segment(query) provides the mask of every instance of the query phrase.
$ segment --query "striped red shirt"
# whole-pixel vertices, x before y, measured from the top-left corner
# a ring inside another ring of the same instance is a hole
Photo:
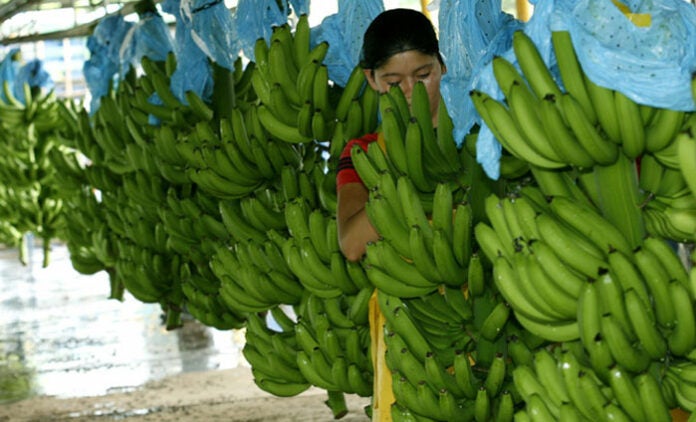
[[[366,151],[370,143],[377,141],[378,137],[378,133],[370,133],[359,138],[353,139],[348,142],[344,148],[339,158],[337,169],[337,181],[336,185],[337,191],[344,185],[348,183],[363,183],[353,165],[351,154],[352,147],[357,144]]]

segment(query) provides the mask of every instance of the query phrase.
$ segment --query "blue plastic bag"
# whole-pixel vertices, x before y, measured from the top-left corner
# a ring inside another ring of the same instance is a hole
[[[121,15],[109,15],[98,22],[92,34],[87,39],[87,47],[90,53],[90,58],[83,63],[83,73],[91,96],[90,105],[90,114],[95,113],[99,106],[100,98],[108,92],[112,85],[118,82],[121,59],[121,50],[125,38],[134,23],[125,21]]]
[[[315,45],[326,40],[330,45],[324,61],[328,68],[329,79],[340,86],[345,86],[352,71],[359,62],[364,33],[371,21],[385,9],[382,0],[339,0],[337,13],[327,16],[320,25],[312,30],[312,44]]]
[[[310,10],[310,0],[289,0],[289,2],[294,12],[297,16],[300,16],[304,14],[308,15]]]
[[[287,6],[282,10],[278,6],[276,0],[239,0],[234,20],[241,48],[244,55],[252,61],[255,61],[254,49],[256,42],[259,38],[263,38],[269,43],[273,26],[279,26],[288,22],[288,16],[287,3],[283,3]]]
[[[5,56],[0,63],[0,83],[8,82],[9,88],[13,91],[16,76],[20,66],[19,60],[21,55],[19,48],[12,48]],[[4,103],[8,103],[8,98],[5,96],[4,91],[0,88],[0,98]]]
[[[128,32],[122,44],[120,58],[121,70],[121,78],[127,73],[131,66],[137,67],[144,56],[148,57],[155,61],[164,61],[168,53],[173,50],[173,41],[167,25],[158,13],[146,12],[139,16],[138,22],[133,25]]]
[[[98,41],[93,35],[87,38],[87,47],[90,52],[90,58],[83,63],[83,73],[87,87],[91,97],[89,110],[90,114],[94,114],[99,107],[101,97],[107,94],[115,81],[115,77],[119,70],[119,63],[110,59],[108,52],[108,47]]]
[[[477,0],[460,1],[456,0],[441,0],[439,9],[438,18],[440,29],[440,41],[441,51],[447,67],[447,73],[443,76],[442,85],[443,98],[454,123],[454,136],[457,144],[461,145],[466,135],[476,123],[482,126],[477,139],[477,161],[481,164],[489,177],[497,179],[499,175],[499,160],[501,153],[501,148],[490,131],[481,120],[470,99],[468,93],[473,87],[489,92],[491,82],[496,89],[495,80],[490,80],[486,73],[488,64],[495,55],[499,55],[510,49],[513,31],[521,27],[521,23],[508,14],[502,11],[500,0],[483,1]]]
[[[190,21],[182,16],[180,0],[165,0],[162,4],[162,11],[174,15],[176,21],[174,43],[177,66],[170,79],[170,87],[173,93],[182,103],[186,104],[185,91],[192,91],[199,95],[203,100],[207,101],[212,97],[213,83],[212,72],[207,55],[202,51],[194,40],[191,32]],[[158,101],[158,98],[150,101]]]
[[[121,48],[128,33],[135,23],[126,21],[120,14],[106,16],[99,21],[90,37],[97,43],[104,47],[104,53],[112,62],[119,63],[121,59]]]
[[[21,102],[26,103],[26,100],[24,92],[24,85],[25,83],[32,87],[45,88],[50,89],[53,85],[53,81],[49,73],[45,69],[41,60],[37,59],[33,59],[20,67],[15,78],[14,88],[13,89],[15,97],[19,99]]]
[[[181,4],[181,12],[182,18],[189,22],[193,39],[201,50],[213,61],[225,68],[232,70],[241,50],[241,45],[238,38],[237,30],[232,13],[221,0],[183,0]]]
[[[696,111],[696,105],[690,91],[691,74],[696,70],[696,6],[684,0],[626,0],[624,5],[634,14],[642,14],[650,19],[649,27],[634,24],[611,0],[557,0],[552,16],[551,30],[569,30],[580,62],[589,78],[599,85],[614,88],[639,103],[659,107],[688,111]]]

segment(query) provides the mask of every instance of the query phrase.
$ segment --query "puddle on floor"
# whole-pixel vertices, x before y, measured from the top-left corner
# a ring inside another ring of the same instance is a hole
[[[14,249],[0,249],[0,402],[36,395],[47,395],[59,397],[81,397],[133,390],[150,381],[184,372],[235,368],[242,362],[243,332],[238,330],[222,331],[205,326],[184,315],[184,327],[171,331],[165,330],[158,304],[144,304],[126,293],[124,302],[107,299],[109,292],[108,277],[104,272],[89,276],[79,274],[71,266],[67,250],[62,244],[53,245],[49,267],[42,269],[42,253],[39,245],[31,251],[29,265],[22,266]]]

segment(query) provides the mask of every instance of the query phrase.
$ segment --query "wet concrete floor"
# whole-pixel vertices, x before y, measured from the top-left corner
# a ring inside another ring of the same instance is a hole
[[[16,249],[0,249],[0,404],[31,396],[81,397],[132,391],[148,382],[187,372],[234,368],[245,363],[241,354],[244,338],[242,331],[220,331],[186,318],[183,328],[171,331],[165,330],[158,304],[144,304],[126,293],[124,302],[108,299],[109,287],[108,276],[103,272],[88,276],[77,273],[71,266],[67,249],[59,243],[52,247],[50,266],[42,268],[42,253],[39,244],[30,253],[30,262],[25,267],[20,263]]]

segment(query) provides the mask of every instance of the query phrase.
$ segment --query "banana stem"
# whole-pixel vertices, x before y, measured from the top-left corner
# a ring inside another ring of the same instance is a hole
[[[109,275],[110,289],[109,299],[114,299],[122,302],[124,299],[125,287],[118,277],[114,268],[107,268],[106,271]]]
[[[181,312],[176,305],[169,305],[166,310],[166,321],[165,325],[167,331],[171,330],[182,327]]]
[[[335,419],[339,419],[346,415],[348,411],[345,399],[344,393],[340,391],[332,391],[327,391],[328,399],[324,402],[331,410]]]
[[[49,237],[45,237],[42,239],[43,243],[42,245],[43,247],[43,259],[42,266],[43,268],[47,268],[50,262],[51,244],[50,245],[51,240],[50,235]]]
[[[620,230],[634,248],[640,245],[646,233],[640,205],[642,201],[639,190],[637,169],[635,161],[620,153],[618,160],[613,164],[605,166],[595,166],[594,172],[598,197],[597,205],[602,215]]]

